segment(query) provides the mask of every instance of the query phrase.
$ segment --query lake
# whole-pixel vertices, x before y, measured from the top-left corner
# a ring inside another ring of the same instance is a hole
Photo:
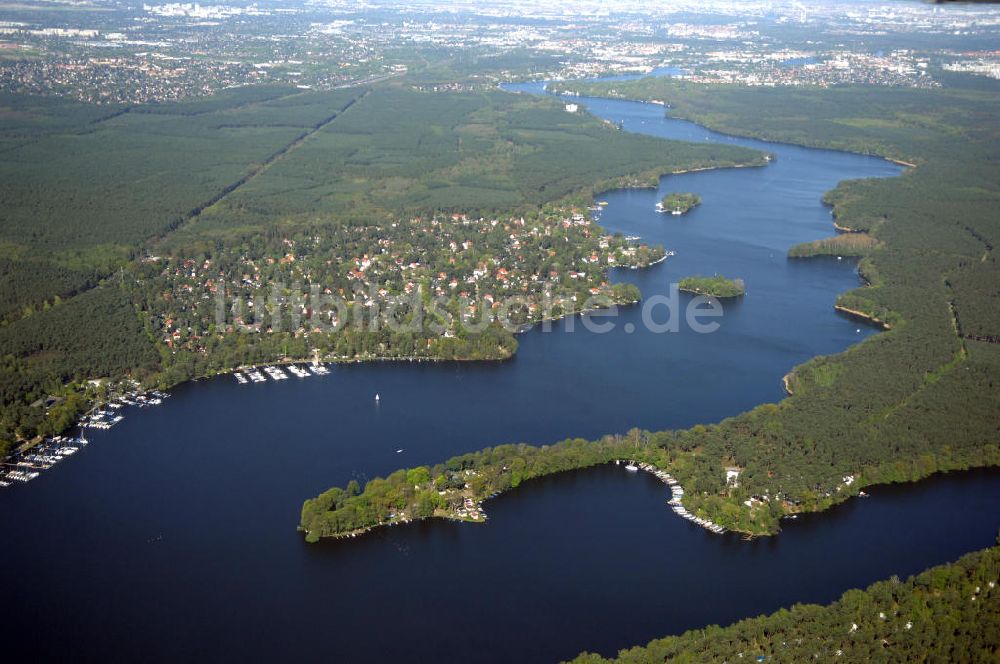
[[[661,429],[714,421],[782,397],[781,376],[816,354],[837,352],[877,331],[834,313],[835,295],[860,283],[849,260],[788,261],[788,246],[832,234],[831,215],[819,197],[842,179],[897,176],[899,167],[875,158],[732,138],[665,116],[659,106],[619,101],[581,100],[591,111],[632,131],[682,140],[730,142],[769,150],[777,159],[765,168],[700,172],[664,178],[658,190],[608,191],[600,224],[677,252],[652,269],[614,273],[637,284],[646,297],[664,292],[683,275],[720,273],[746,279],[748,295],[725,305],[718,332],[654,334],[641,324],[640,307],[622,308],[613,332],[598,335],[564,322],[524,333],[516,359],[500,363],[380,363],[336,366],[328,376],[241,386],[228,376],[180,386],[160,408],[125,410],[126,419],[110,431],[93,432],[89,447],[30,483],[0,492],[0,522],[7,537],[0,558],[4,572],[1,632],[7,657],[88,660],[273,659],[551,661],[588,649],[607,652],[708,623],[724,623],[800,601],[829,601],[845,590],[894,574],[906,575],[994,542],[1000,474],[983,471],[872,491],[873,497],[788,523],[782,535],[752,542],[709,534],[670,513],[663,484],[610,466],[537,481],[487,504],[489,526],[434,522],[395,527],[359,539],[307,545],[295,530],[302,501],[329,487],[504,442],[548,443],[570,436],[592,437],[638,427]],[[682,218],[657,214],[653,206],[668,191],[696,191],[704,202]]]

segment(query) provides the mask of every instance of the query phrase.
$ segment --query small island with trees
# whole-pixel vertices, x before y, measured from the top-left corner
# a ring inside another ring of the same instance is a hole
[[[692,276],[682,279],[679,283],[679,289],[682,291],[719,298],[739,297],[745,294],[746,290],[744,281],[740,278],[730,279],[717,274],[711,277]]]
[[[696,194],[687,192],[683,193],[674,192],[665,196],[657,206],[657,211],[665,213],[670,213],[674,215],[680,215],[686,213],[701,203],[701,198]]]

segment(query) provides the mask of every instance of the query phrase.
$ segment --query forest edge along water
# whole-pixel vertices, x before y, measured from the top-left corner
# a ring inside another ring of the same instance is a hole
[[[141,658],[145,660],[338,657],[352,661],[382,661],[431,652],[474,661],[552,661],[584,649],[605,653],[667,633],[765,612],[798,601],[829,601],[846,589],[895,574],[910,574],[993,542],[1000,478],[993,470],[938,477],[915,485],[871,488],[872,497],[789,522],[780,536],[746,543],[737,536],[716,536],[672,514],[663,481],[613,465],[539,479],[487,503],[489,526],[430,521],[379,530],[363,538],[306,545],[292,527],[303,498],[340,485],[508,441],[550,443],[568,436],[595,437],[636,427],[659,429],[713,422],[783,396],[781,377],[814,355],[837,352],[877,331],[832,311],[834,296],[858,283],[846,260],[787,261],[788,246],[829,235],[831,218],[819,198],[844,178],[896,176],[898,166],[857,155],[747,141],[778,156],[765,168],[699,172],[665,178],[659,189],[607,191],[600,225],[662,245],[676,254],[650,269],[614,273],[639,285],[645,297],[667,292],[668,284],[690,274],[727,274],[745,279],[747,295],[725,304],[721,328],[713,334],[644,332],[639,308],[624,308],[608,334],[566,333],[567,320],[524,333],[516,357],[504,363],[385,363],[333,366],[325,376],[242,385],[228,376],[182,385],[157,409],[124,408],[125,419],[112,429],[93,431],[87,450],[1,497],[0,516],[12,538],[4,556],[6,599],[20,608],[1,627],[8,653],[32,657]],[[661,106],[588,99],[590,111],[636,129],[687,140],[738,141],[663,116]],[[682,217],[665,219],[654,211],[668,181],[672,190],[697,191],[704,202]]]

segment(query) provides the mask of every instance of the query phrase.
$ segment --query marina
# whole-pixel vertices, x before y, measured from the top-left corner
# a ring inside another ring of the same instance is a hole
[[[124,411],[128,408],[144,409],[162,405],[171,394],[157,390],[145,391],[137,388],[138,383],[129,383],[130,387],[115,393],[102,405],[95,406],[77,422],[78,436],[60,435],[38,439],[24,444],[14,453],[0,463],[0,488],[8,488],[15,482],[23,484],[38,478],[41,472],[51,469],[57,464],[76,454],[90,442],[84,432],[89,429],[109,431],[125,420]]]
[[[282,367],[274,366],[266,366],[262,368],[251,367],[236,371],[232,374],[238,384],[243,385],[251,383],[263,383],[268,381],[265,375],[275,381],[287,380],[289,376],[285,373],[285,369],[294,376],[298,378],[305,378],[328,375],[330,371],[323,363],[315,362],[307,365],[300,366],[294,363],[290,363]]]
[[[77,423],[80,428],[90,428],[104,430],[110,429],[124,420],[125,416],[119,412],[125,407],[130,406],[144,408],[161,405],[165,399],[170,395],[165,392],[155,391],[146,392],[138,390],[133,390],[116,397],[105,405],[109,410],[98,407],[92,410]]]
[[[74,455],[89,442],[82,433],[79,437],[57,436],[47,439],[26,451],[13,455],[0,466],[0,488],[12,487],[12,482],[27,483],[39,477],[40,473],[51,468],[55,465]]]

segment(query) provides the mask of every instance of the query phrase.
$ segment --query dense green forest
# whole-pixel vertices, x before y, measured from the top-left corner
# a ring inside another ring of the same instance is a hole
[[[522,324],[581,310],[593,295],[621,304],[639,299],[634,287],[607,284],[606,273],[614,265],[642,266],[663,257],[665,251],[602,234],[585,211],[596,188],[629,184],[653,185],[660,174],[699,167],[764,164],[762,154],[744,148],[639,139],[585,114],[570,114],[555,100],[495,91],[430,93],[396,80],[379,86],[316,92],[277,87],[241,88],[178,103],[100,107],[63,100],[0,96],[0,349],[6,367],[0,379],[0,452],[17,439],[58,429],[76,409],[31,407],[42,395],[59,395],[85,405],[79,382],[85,378],[139,378],[162,387],[243,364],[312,357],[314,350],[331,359],[422,357],[446,359],[504,359],[517,350],[513,334],[490,315],[482,332],[439,335],[352,327],[330,335],[265,316],[249,322],[232,313],[222,326],[215,318],[215,293],[234,298],[268,297],[271,283],[320,287],[324,294],[358,297],[357,290],[390,298],[415,293],[449,299],[448,312],[457,318],[461,299],[482,310],[505,294],[526,299],[512,322]]]
[[[577,664],[597,664],[611,661],[628,664],[758,661],[785,663],[824,661],[905,663],[918,662],[991,662],[1000,657],[1000,546],[968,554],[954,563],[938,566],[903,581],[895,577],[875,583],[863,590],[848,590],[838,601],[826,606],[800,604],[766,616],[746,619],[726,627],[712,626],[653,641],[646,646],[622,650],[613,661],[591,654],[582,654],[573,661]]]
[[[160,357],[144,329],[128,292],[116,284],[89,290],[58,305],[47,308],[21,320],[15,325],[0,328],[0,355],[3,365],[0,387],[0,455],[17,438],[30,438],[38,434],[54,434],[73,424],[77,415],[87,406],[86,383],[89,379],[114,378],[129,375],[141,379],[156,372],[160,366]],[[67,399],[46,412],[33,402],[50,394],[64,395]]]
[[[692,276],[681,279],[678,285],[681,291],[720,298],[739,297],[746,293],[746,288],[743,280],[738,278],[732,279],[717,274],[710,277]]]
[[[764,164],[761,155],[731,146],[708,146],[658,141],[620,132],[588,115],[562,112],[562,105],[554,99],[492,91],[444,94],[421,92],[402,86],[386,86],[373,91],[297,151],[294,159],[284,160],[203,214],[191,231],[197,234],[282,221],[383,218],[427,210],[488,215],[534,207],[584,190],[588,193],[626,175],[636,177],[644,184],[654,185],[656,175],[676,170],[747,163]]]
[[[1000,235],[1000,102],[996,92],[956,88],[931,90],[850,88],[808,89],[695,86],[664,78],[597,84],[563,84],[581,92],[666,101],[673,113],[728,132],[883,155],[919,164],[897,179],[845,181],[826,197],[840,226],[867,233],[877,241],[859,266],[866,286],[840,296],[837,304],[891,325],[891,329],[835,356],[814,358],[788,375],[791,397],[715,424],[674,432],[636,433],[634,457],[668,470],[685,486],[684,507],[727,528],[753,533],[776,533],[782,513],[821,509],[847,498],[869,483],[917,480],[937,471],[1000,464],[1000,270],[993,250]],[[495,466],[488,450],[477,467],[486,495],[504,486],[503,476],[517,459],[541,469],[564,470],[574,455],[585,466],[620,455],[615,439],[603,439],[590,450],[554,446],[509,448]],[[739,488],[726,485],[725,467],[741,467]],[[328,527],[321,510],[310,515],[320,531]]]
[[[266,88],[228,93],[203,100],[130,109],[107,109],[66,101],[39,101],[32,97],[0,96],[0,140],[9,147],[0,151],[0,261],[6,280],[0,299],[0,318],[8,321],[87,288],[136,256],[148,239],[163,235],[239,184],[263,164],[358,95],[358,91],[327,93],[307,97],[288,90]]]

